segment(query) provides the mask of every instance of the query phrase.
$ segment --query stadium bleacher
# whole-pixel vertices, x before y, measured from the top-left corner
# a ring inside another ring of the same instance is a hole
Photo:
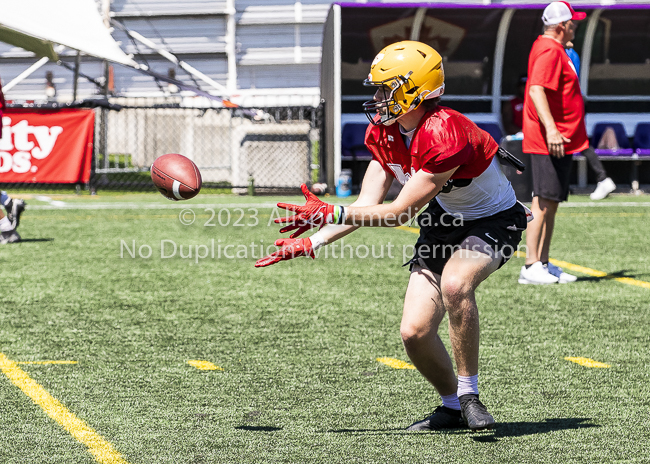
[[[629,141],[622,123],[616,122],[603,122],[595,125],[591,139],[591,144],[595,149],[595,151],[599,156],[604,155],[609,156],[630,155],[634,152],[630,146]],[[599,144],[604,134],[607,129],[612,129],[615,134],[617,147],[609,148],[599,148]]]

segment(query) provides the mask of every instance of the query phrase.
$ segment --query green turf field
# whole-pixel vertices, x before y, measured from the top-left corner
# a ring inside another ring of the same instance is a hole
[[[391,368],[376,359],[386,357],[408,362],[398,333],[402,302],[408,277],[402,259],[417,235],[408,230],[362,229],[345,239],[345,257],[321,256],[315,261],[303,258],[258,270],[252,264],[278,236],[276,225],[268,225],[276,197],[201,196],[183,204],[168,202],[158,195],[114,195],[91,197],[30,198],[20,228],[24,243],[0,246],[0,367],[0,463],[420,463],[543,463],[648,462],[650,391],[650,197],[616,196],[594,206],[581,196],[559,210],[551,257],[608,274],[604,276],[583,274],[576,284],[536,287],[516,284],[522,258],[515,258],[479,287],[478,300],[481,316],[481,398],[499,422],[494,432],[408,433],[402,429],[431,412],[440,401],[416,370]],[[585,357],[611,366],[591,369],[563,358]],[[202,371],[187,361],[209,361],[214,369]],[[72,361],[67,364],[15,364],[35,361]],[[629,277],[627,284],[612,277]]]

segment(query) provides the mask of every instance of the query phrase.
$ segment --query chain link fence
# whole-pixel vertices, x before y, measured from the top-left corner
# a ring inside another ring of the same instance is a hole
[[[179,153],[194,161],[202,175],[204,188],[225,189],[242,194],[253,188],[256,193],[275,193],[298,192],[301,183],[311,184],[319,178],[322,138],[322,107],[228,108],[203,108],[174,105],[118,106],[95,108],[95,128],[90,180],[86,185],[73,185],[26,183],[4,183],[0,173],[0,189],[17,191],[28,189],[46,190],[85,189],[93,193],[103,190],[126,191],[156,191],[150,179],[150,166],[157,157],[169,153]]]

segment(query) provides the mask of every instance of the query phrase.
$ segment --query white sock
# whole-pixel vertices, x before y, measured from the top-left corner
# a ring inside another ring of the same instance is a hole
[[[13,230],[12,224],[11,223],[6,216],[1,219],[0,220],[0,231],[3,232],[8,232],[12,230]]]
[[[471,376],[458,376],[458,389],[457,394],[459,397],[466,394],[472,394],[479,395],[478,384],[478,374]]]
[[[461,410],[459,401],[458,396],[457,394],[451,394],[453,395],[441,396],[443,406],[454,410]]]

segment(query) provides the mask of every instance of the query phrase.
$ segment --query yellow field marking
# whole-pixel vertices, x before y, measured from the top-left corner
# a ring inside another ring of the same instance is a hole
[[[581,357],[565,357],[564,359],[578,364],[585,367],[594,368],[607,368],[611,367],[610,365],[593,360],[593,359]]]
[[[577,272],[596,277],[601,277],[617,281],[626,284],[640,287],[650,289],[650,282],[643,281],[626,277],[615,277],[611,276],[605,272],[597,270],[555,259],[549,259],[549,261],[559,267],[572,271]],[[525,258],[526,254],[520,251],[515,251],[515,257]]]
[[[40,365],[53,364],[77,364],[77,361],[55,360],[52,360],[48,361],[32,361],[14,362],[17,364],[36,364]]]
[[[421,229],[412,227],[406,226],[398,226],[397,229],[400,229],[417,234],[419,234]]]
[[[609,276],[607,273],[566,262],[554,259],[550,259],[551,262],[557,266],[573,271],[578,272],[598,277],[604,277],[626,284],[640,287],[650,289],[650,282],[643,281],[626,277],[617,277]]]
[[[188,360],[187,363],[196,368],[200,370],[219,370],[223,371],[224,369],[211,363],[212,362],[201,360]]]
[[[415,366],[400,360],[394,358],[385,357],[381,358],[376,358],[377,361],[395,369],[415,369]]]
[[[88,447],[88,451],[92,454],[97,461],[103,464],[129,464],[113,447],[82,420],[78,418],[19,367],[16,363],[0,352],[0,368],[4,374],[34,402],[44,410],[46,414],[67,430],[78,441]]]

